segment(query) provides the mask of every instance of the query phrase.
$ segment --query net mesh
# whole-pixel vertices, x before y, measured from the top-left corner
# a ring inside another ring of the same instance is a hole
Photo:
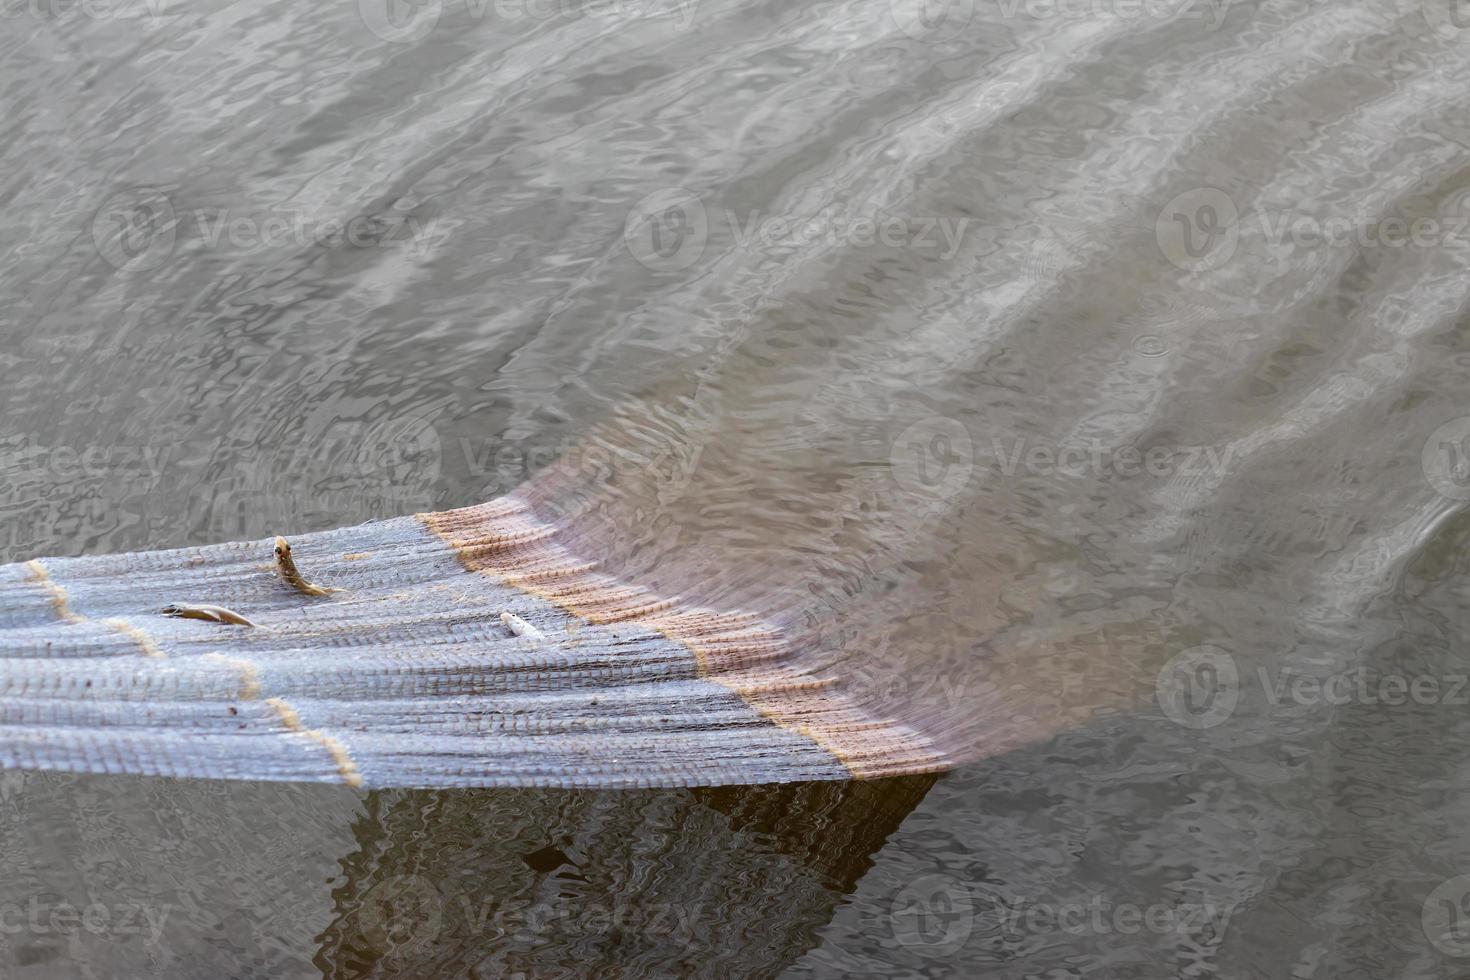
[[[543,786],[689,786],[845,779],[937,771],[950,763],[928,738],[893,720],[875,716],[838,692],[835,678],[806,665],[783,634],[751,614],[713,610],[617,580],[559,544],[557,530],[513,497],[483,505],[292,537],[293,556],[306,579],[342,590],[327,596],[306,595],[275,574],[273,538],[167,551],[43,560],[0,566],[0,767],[236,779],[330,781],[365,787]],[[239,613],[251,626],[164,615],[169,604],[208,605]],[[517,616],[541,635],[516,636],[501,614]]]

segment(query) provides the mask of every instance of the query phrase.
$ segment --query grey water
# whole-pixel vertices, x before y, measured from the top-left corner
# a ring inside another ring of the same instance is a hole
[[[310,530],[483,501],[529,484],[604,423],[657,433],[666,455],[601,487],[589,534],[623,570],[786,616],[896,710],[958,714],[954,772],[876,782],[670,791],[357,792],[328,787],[0,772],[0,977],[849,976],[1399,978],[1470,976],[1470,553],[1470,8],[1458,0],[800,0],[324,0],[320,1],[12,0],[0,16],[0,560],[173,547]]]

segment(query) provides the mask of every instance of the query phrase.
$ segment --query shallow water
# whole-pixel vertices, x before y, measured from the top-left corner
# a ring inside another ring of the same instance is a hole
[[[1347,2],[731,2],[323,4],[109,1],[5,5],[0,43],[0,381],[0,559],[201,544],[473,503],[525,486],[625,574],[717,602],[759,609],[829,656],[872,703],[944,720],[939,736],[972,761],[938,780],[712,791],[431,793],[0,773],[0,957],[6,976],[980,975],[1007,977],[1447,977],[1470,971],[1470,784],[1464,767],[1469,456],[1470,13],[1449,0]],[[638,466],[602,468],[598,430],[642,452]]]

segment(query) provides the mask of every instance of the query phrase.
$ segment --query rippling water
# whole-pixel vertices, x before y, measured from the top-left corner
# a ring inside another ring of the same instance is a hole
[[[379,793],[283,786],[0,773],[0,952],[7,976],[975,975],[1017,977],[1444,977],[1470,970],[1470,782],[1466,773],[1470,378],[1470,8],[1457,0],[929,0],[762,4],[713,0],[261,3],[30,0],[1,5],[0,559],[190,545],[474,503],[522,486],[624,574],[702,598],[761,609],[838,668],[869,705],[925,714],[968,765],[940,779],[715,791]]]

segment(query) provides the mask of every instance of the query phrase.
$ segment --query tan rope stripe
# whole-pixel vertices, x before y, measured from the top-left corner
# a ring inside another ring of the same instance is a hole
[[[264,701],[274,710],[286,729],[317,743],[330,753],[337,771],[348,786],[361,787],[363,781],[357,766],[345,747],[339,740],[319,730],[304,728],[297,711],[281,698],[275,697]],[[39,560],[32,560],[26,564],[33,580],[48,591],[53,606],[61,619],[69,623],[85,622],[86,618],[71,610],[66,590],[51,578],[49,572]],[[240,699],[253,700],[260,696],[258,669],[253,662],[213,652],[204,658],[224,664],[236,670],[240,678]],[[157,659],[168,659],[165,654],[145,631],[120,617],[103,621],[107,625],[133,640],[147,657]]]
[[[145,656],[157,659],[167,659],[164,653],[143,629],[121,618],[104,620],[105,624],[133,640],[140,648]]]
[[[941,755],[924,739],[890,722],[876,721],[828,690],[836,679],[811,677],[780,665],[792,652],[783,636],[750,614],[694,610],[677,611],[676,602],[604,575],[554,541],[555,531],[529,515],[524,504],[502,499],[488,505],[417,516],[431,531],[453,549],[467,570],[493,576],[500,582],[548,602],[588,623],[640,625],[686,647],[694,658],[697,676],[731,690],[756,712],[779,727],[816,743],[841,763],[854,778],[934,771],[945,766]]]
[[[243,700],[254,700],[258,698],[260,693],[260,688],[257,668],[251,661],[230,657],[220,653],[205,654],[203,659],[212,660],[234,668],[238,672],[241,685],[239,697]]]
[[[68,592],[51,577],[49,571],[39,560],[31,560],[26,565],[34,581],[48,591],[52,605],[61,619],[69,623],[85,623],[88,619],[70,608]],[[153,640],[140,628],[119,617],[102,621],[106,625],[133,640],[145,656],[156,659],[166,659],[165,655]]]
[[[335,738],[317,729],[305,729],[296,710],[283,699],[278,697],[267,698],[264,703],[272,707],[284,727],[291,732],[303,735],[326,748],[332,756],[338,772],[346,784],[355,788],[361,786],[363,781],[356,764],[342,743]]]
[[[72,610],[71,601],[62,585],[52,577],[49,569],[37,560],[26,561],[25,566],[31,573],[31,580],[46,589],[51,598],[51,607],[56,608],[56,614],[68,623],[85,623],[88,618]],[[147,633],[125,619],[111,619],[102,621],[136,644],[145,657],[150,657],[156,660],[166,660],[165,654]]]
[[[49,572],[39,560],[31,560],[26,565],[32,576],[32,580],[43,587],[49,594],[51,603],[60,618],[69,623],[80,623],[84,619],[70,609],[68,595],[64,588],[51,579]]]
[[[319,730],[305,728],[297,711],[282,697],[270,697],[263,702],[271,707],[284,727],[291,733],[302,735],[324,747],[331,755],[337,771],[347,785],[355,788],[361,786],[363,782],[359,769],[344,745],[334,737]],[[261,692],[257,665],[250,661],[218,653],[206,654],[205,658],[232,667],[238,672],[241,685],[240,696],[241,700],[256,700]]]

